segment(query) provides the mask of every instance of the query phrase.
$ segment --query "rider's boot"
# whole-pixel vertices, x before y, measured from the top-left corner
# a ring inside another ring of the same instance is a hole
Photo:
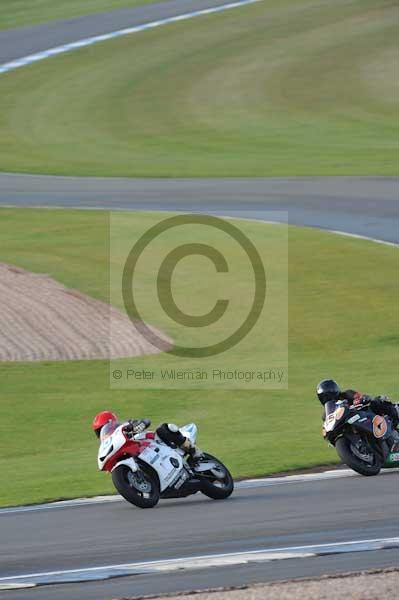
[[[190,440],[187,437],[185,441],[182,445],[181,448],[185,450],[188,456],[188,460],[189,464],[193,465],[194,464],[203,456],[203,454],[196,445],[192,444]]]

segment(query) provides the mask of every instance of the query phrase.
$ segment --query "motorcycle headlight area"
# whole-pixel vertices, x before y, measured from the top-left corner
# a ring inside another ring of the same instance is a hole
[[[110,445],[108,449],[104,455],[100,456],[100,460],[103,461],[105,460],[108,455],[112,452],[114,448],[113,449],[113,445]]]
[[[345,408],[343,407],[338,407],[336,410],[328,415],[327,416],[324,427],[327,432],[332,430],[334,427],[336,422],[340,420],[343,416],[345,412]]]

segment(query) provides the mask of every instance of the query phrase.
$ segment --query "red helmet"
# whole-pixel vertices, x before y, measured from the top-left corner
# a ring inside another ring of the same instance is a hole
[[[92,423],[92,428],[95,432],[96,436],[99,438],[102,427],[109,422],[116,423],[118,422],[117,416],[113,413],[109,411],[102,411],[96,415]]]

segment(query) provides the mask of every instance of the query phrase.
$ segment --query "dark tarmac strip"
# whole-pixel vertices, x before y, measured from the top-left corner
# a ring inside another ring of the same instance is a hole
[[[399,243],[399,178],[345,177],[308,178],[206,179],[133,179],[56,177],[10,174],[1,173],[0,178],[0,205],[11,205],[21,207],[55,207],[118,210],[171,210],[201,212],[274,220],[288,219],[289,223],[342,231],[395,243]]]
[[[2,542],[0,551],[1,577],[177,558],[184,558],[268,549],[285,549],[294,547],[399,537],[399,526],[395,525],[397,515],[392,507],[396,505],[399,473],[387,473],[375,478],[354,477],[302,482],[250,489],[238,489],[230,500],[222,502],[211,501],[199,495],[187,500],[162,501],[156,509],[142,511],[123,502],[18,513],[4,513],[0,515],[0,534]],[[324,556],[296,557],[273,561],[212,567],[204,565],[191,570],[142,574],[103,581],[44,586],[25,590],[0,592],[0,597],[19,599],[79,598],[100,600],[113,597],[254,582],[397,565],[399,558],[399,548],[352,552],[348,547],[348,552]]]
[[[185,13],[227,4],[228,0],[168,0],[168,1],[90,15],[15,29],[5,30],[0,31],[0,64],[4,63],[57,46],[62,45],[89,37],[105,34],[113,31],[175,16]]]

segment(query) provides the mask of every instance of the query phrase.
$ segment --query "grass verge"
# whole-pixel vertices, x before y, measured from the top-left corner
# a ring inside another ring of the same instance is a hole
[[[397,175],[399,160],[399,56],[397,34],[399,7],[391,0],[381,0],[377,7],[373,0],[270,0],[251,6],[164,27],[76,51],[0,77],[2,107],[0,118],[0,169],[4,171],[103,176],[194,176]]]
[[[150,416],[155,424],[165,419],[182,423],[193,420],[199,425],[201,446],[225,460],[236,476],[252,476],[334,462],[337,456],[321,439],[320,407],[314,397],[314,385],[323,377],[334,376],[345,386],[354,385],[370,393],[397,394],[396,361],[399,339],[396,334],[399,315],[397,268],[397,249],[311,230],[291,227],[289,231],[289,337],[290,383],[288,391],[184,391],[178,390],[110,391],[108,363],[101,361],[1,364],[0,470],[2,474],[0,504],[5,505],[112,492],[110,478],[96,471],[97,443],[89,427],[95,412],[105,408],[115,409],[122,417],[142,415]],[[102,299],[108,297],[108,216],[106,212],[86,211],[2,209],[0,213],[1,260],[34,271],[47,273],[63,283]],[[265,234],[270,226],[254,222],[254,228]]]

